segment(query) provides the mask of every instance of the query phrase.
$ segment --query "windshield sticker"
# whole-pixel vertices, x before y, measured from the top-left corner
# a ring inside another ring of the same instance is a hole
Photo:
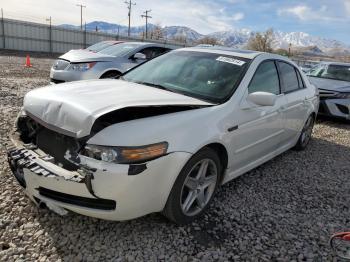
[[[244,65],[246,62],[236,59],[233,58],[220,56],[221,57],[219,57],[215,60],[219,61],[229,63],[240,66]]]

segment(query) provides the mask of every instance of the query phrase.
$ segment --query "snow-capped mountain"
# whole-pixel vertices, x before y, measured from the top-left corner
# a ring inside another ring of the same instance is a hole
[[[218,40],[220,44],[227,46],[234,47],[240,47],[246,45],[250,37],[252,36],[253,32],[247,29],[235,29],[237,30],[224,31],[212,33],[207,36],[214,38]]]
[[[313,50],[318,51],[327,52],[334,49],[349,49],[350,51],[350,46],[336,40],[323,38],[317,36],[313,36],[303,32],[292,32],[288,33],[279,31],[275,31],[274,34],[273,48],[276,49],[282,48],[283,49],[288,49],[290,44],[292,48],[317,47]],[[240,47],[246,45],[249,39],[253,35],[253,31],[246,29],[239,29],[237,30],[225,31],[213,33],[208,36],[216,38],[222,44],[227,46]]]
[[[303,47],[316,46],[324,52],[326,52],[332,49],[339,48],[350,48],[350,47],[340,41],[313,36],[303,32],[295,32],[287,33],[279,31],[274,32],[274,47],[281,48],[288,48],[289,44],[295,47]]]
[[[169,39],[181,37],[185,37],[189,42],[194,42],[198,40],[203,37],[205,36],[201,34],[190,28],[181,26],[167,26],[163,28],[163,31],[166,38]]]
[[[320,53],[325,52],[323,53],[350,54],[350,46],[337,40],[324,38],[307,34],[303,32],[289,32],[275,31],[274,34],[273,48],[276,49],[282,48],[283,49],[288,49],[290,44],[293,49],[303,49],[307,48],[308,52]],[[188,43],[194,43],[205,36],[217,39],[220,44],[227,46],[241,48],[245,46],[250,37],[255,33],[249,29],[236,29],[228,31],[224,31],[216,32],[206,35],[201,34],[191,28],[182,26],[167,26],[162,28],[164,38],[168,39],[185,38]],[[99,21],[95,21],[85,25],[88,31],[93,31],[97,29],[100,31],[114,34],[127,35],[128,27],[126,26]],[[131,27],[131,35],[138,36],[142,34],[145,30],[145,26],[138,26],[136,27]],[[81,27],[66,24],[60,26],[67,28],[73,28],[78,29]],[[153,24],[149,24],[148,26],[149,32],[157,26]]]
[[[163,34],[165,39],[181,38],[185,37],[188,42],[194,42],[203,37],[203,35],[190,28],[182,26],[167,26],[162,28]],[[95,21],[90,23],[86,24],[86,29],[89,31],[94,31],[96,30],[108,33],[117,34],[119,29],[119,35],[127,35],[128,31],[128,27],[126,26],[99,21]],[[131,35],[138,36],[145,31],[145,26],[138,26],[136,27],[131,27],[130,29]],[[67,24],[60,25],[65,28],[74,29],[78,29],[81,27]],[[148,30],[151,31],[157,26],[153,24],[148,24]]]

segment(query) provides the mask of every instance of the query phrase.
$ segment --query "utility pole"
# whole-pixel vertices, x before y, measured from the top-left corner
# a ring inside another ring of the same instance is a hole
[[[292,56],[291,55],[291,49],[292,45],[293,44],[289,43],[288,53],[288,57]]]
[[[87,46],[87,41],[86,32],[87,34],[86,29],[86,23],[85,21],[84,32],[84,50]]]
[[[130,27],[131,13],[132,5],[136,5],[136,3],[132,3],[131,0],[128,1],[130,2],[126,1],[125,0],[125,4],[127,4],[128,12],[129,23],[128,24],[128,36],[130,36]]]
[[[85,8],[87,7],[81,4],[77,4],[76,6],[80,7],[81,19],[81,32],[83,29],[83,23],[82,12],[83,8]]]
[[[142,18],[145,18],[146,22],[146,29],[145,27],[146,33],[146,39],[148,39],[148,18],[153,18],[147,14],[153,10],[147,10],[143,13],[146,15],[141,15]]]
[[[45,18],[47,19],[45,20],[49,22],[49,46],[50,52],[51,54],[53,50],[52,47],[52,20],[51,15],[49,18]]]
[[[51,16],[48,18],[46,18],[46,21],[49,22],[50,28],[52,24],[52,17]]]
[[[3,46],[4,50],[6,47],[5,32],[4,19],[3,12],[3,8],[1,8],[1,16],[2,32]]]

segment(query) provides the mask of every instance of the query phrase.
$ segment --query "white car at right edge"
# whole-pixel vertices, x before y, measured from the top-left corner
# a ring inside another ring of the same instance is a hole
[[[118,79],[83,81],[62,84],[34,90],[25,95],[23,109],[16,121],[16,129],[11,136],[13,145],[8,147],[8,159],[13,173],[30,198],[37,204],[44,204],[51,209],[62,214],[68,210],[89,216],[112,220],[124,220],[136,218],[153,212],[161,212],[171,220],[179,224],[191,222],[206,210],[219,186],[256,167],[291,148],[304,150],[310,140],[319,103],[317,90],[294,63],[284,57],[272,54],[217,47],[196,47],[180,49],[167,53],[131,70]]]

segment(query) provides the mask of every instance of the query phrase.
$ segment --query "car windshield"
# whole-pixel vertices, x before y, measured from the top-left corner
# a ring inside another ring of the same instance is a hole
[[[239,83],[242,76],[250,60],[244,58],[212,53],[189,51],[173,51],[152,60],[132,70],[123,76],[124,80],[143,84],[165,89],[169,91],[180,93],[211,102],[218,103],[225,101],[231,95]]]
[[[121,43],[123,44],[114,45],[100,51],[99,53],[100,53],[113,56],[123,56],[127,54],[136,48],[140,46],[140,44],[132,43]]]
[[[110,46],[114,45],[114,42],[110,41],[102,41],[104,42],[100,42],[90,46],[86,48],[86,49],[90,51],[97,52],[102,50]]]
[[[309,71],[307,75],[309,76],[321,78],[331,79],[345,81],[350,81],[350,65],[346,65],[328,64],[320,64]]]

